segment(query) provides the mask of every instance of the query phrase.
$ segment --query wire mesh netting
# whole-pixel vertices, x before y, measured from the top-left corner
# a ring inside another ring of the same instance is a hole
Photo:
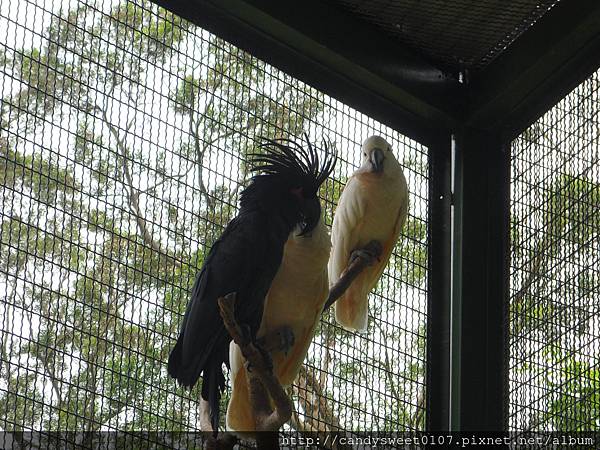
[[[529,128],[512,143],[511,204],[511,244],[512,248],[509,335],[509,426],[513,431],[597,431],[600,427],[600,176],[599,152],[600,92],[600,73],[596,72]]]
[[[207,251],[236,211],[239,191],[247,177],[245,156],[255,149],[261,137],[300,137],[306,132],[313,141],[328,138],[341,156],[333,177],[327,181],[321,192],[327,224],[345,181],[359,162],[361,141],[374,133],[387,138],[405,169],[411,195],[410,213],[403,235],[372,298],[368,332],[357,334],[342,331],[328,315],[323,320],[292,392],[296,412],[289,426],[297,430],[423,430],[425,417],[428,165],[426,148],[147,1],[12,1],[0,3],[0,180],[1,186],[0,293],[0,326],[2,333],[0,364],[0,430],[135,431],[197,431],[199,386],[189,392],[179,388],[166,372],[166,359],[176,337],[192,283]]]
[[[358,0],[328,0],[380,28],[386,33],[398,39],[418,52],[427,56],[439,64],[454,69],[468,68],[474,70],[482,69],[494,59],[556,4],[559,0],[514,0],[502,2],[483,0],[476,1],[466,0],[443,1],[437,0],[372,0],[367,2]]]

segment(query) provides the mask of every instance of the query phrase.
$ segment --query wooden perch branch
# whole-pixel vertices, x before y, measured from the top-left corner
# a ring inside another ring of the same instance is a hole
[[[364,248],[355,250],[352,255],[349,264],[336,283],[330,290],[329,295],[324,307],[323,312],[325,312],[334,302],[340,298],[349,287],[357,276],[367,267],[372,265],[379,260],[383,251],[382,245],[379,241],[373,240],[368,243]]]
[[[232,293],[218,299],[221,317],[222,316],[225,326],[234,341],[240,348],[242,354],[247,362],[247,375],[250,400],[255,421],[255,428],[258,433],[257,440],[259,448],[270,449],[279,449],[277,432],[282,425],[291,419],[293,404],[278,380],[273,373],[271,362],[266,360],[265,356],[242,330],[235,317],[235,294]]]

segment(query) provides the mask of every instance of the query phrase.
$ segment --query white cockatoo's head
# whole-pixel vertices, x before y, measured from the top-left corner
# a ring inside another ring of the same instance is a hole
[[[362,164],[359,172],[388,173],[400,167],[392,151],[390,144],[383,138],[379,136],[371,136],[365,140],[361,148],[362,156]]]

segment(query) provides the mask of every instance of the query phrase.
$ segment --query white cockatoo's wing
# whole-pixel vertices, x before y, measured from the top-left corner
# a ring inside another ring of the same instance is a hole
[[[338,280],[342,273],[347,267],[351,253],[357,246],[360,240],[360,234],[362,223],[361,219],[364,215],[364,211],[367,205],[365,200],[361,194],[361,189],[360,182],[353,176],[347,182],[338,202],[334,216],[331,233],[332,249],[331,256],[328,264],[329,282],[331,286]]]
[[[363,330],[367,328],[368,322],[368,295],[376,286],[387,264],[399,236],[407,215],[407,208],[405,207],[398,210],[396,214],[396,218],[392,228],[387,234],[387,238],[378,239],[382,246],[382,253],[377,263],[364,269],[355,279],[346,291],[335,304],[335,308],[336,320],[347,329],[356,330]],[[355,248],[362,248],[373,239],[361,239],[359,245]],[[366,236],[371,234],[363,234]]]
[[[231,395],[227,409],[226,416],[226,426],[228,430],[237,431],[250,431],[255,429],[255,423],[249,401],[249,395],[246,374],[246,370],[244,366],[245,361],[238,345],[231,341],[229,350]]]

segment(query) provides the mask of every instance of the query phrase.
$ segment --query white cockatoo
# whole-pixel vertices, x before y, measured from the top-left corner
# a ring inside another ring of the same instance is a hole
[[[408,209],[408,190],[406,180],[401,167],[387,141],[380,136],[371,136],[362,144],[362,165],[349,179],[340,197],[334,217],[331,236],[332,252],[328,267],[330,285],[335,284],[348,265],[352,252],[361,249],[371,241],[376,240],[382,245],[382,254],[374,265],[366,267],[353,281],[347,290],[337,301],[335,307],[336,320],[348,330],[363,330],[367,328],[368,314],[368,295],[375,286],[381,276],[406,220]]]
[[[293,343],[287,352],[279,351],[272,352],[273,372],[283,387],[291,385],[297,376],[306,355],[329,292],[327,265],[331,249],[331,243],[328,231],[322,217],[310,235],[299,235],[299,229],[291,233],[285,245],[282,263],[275,277],[265,300],[261,325],[257,334],[258,339],[276,334],[283,329],[293,332]],[[238,432],[255,432],[255,424],[249,397],[247,381],[247,374],[240,348],[232,341],[230,345],[231,384],[232,392],[226,415],[227,430]]]

